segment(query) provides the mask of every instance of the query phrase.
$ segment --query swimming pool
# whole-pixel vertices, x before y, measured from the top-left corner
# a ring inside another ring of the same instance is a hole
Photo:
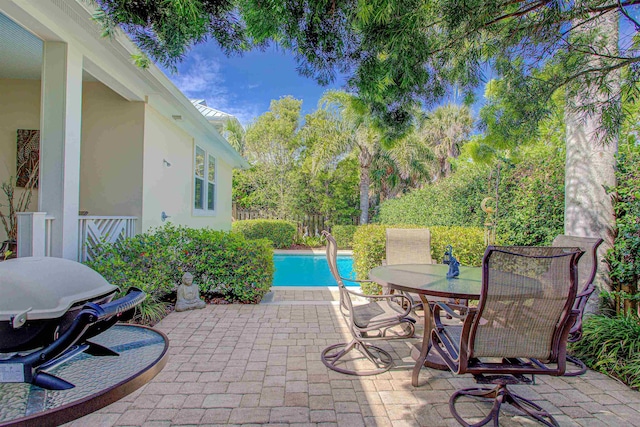
[[[273,286],[293,286],[297,287],[308,286],[338,286],[332,276],[327,263],[325,255],[302,255],[274,254],[274,260],[275,272],[274,277]],[[342,277],[355,278],[352,256],[348,255],[339,255],[337,259],[338,268]],[[356,285],[349,282],[345,282],[347,286]]]

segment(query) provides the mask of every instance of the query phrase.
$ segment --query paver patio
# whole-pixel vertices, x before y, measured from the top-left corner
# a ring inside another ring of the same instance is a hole
[[[272,303],[256,305],[210,305],[201,310],[171,314],[156,326],[170,337],[170,357],[164,370],[143,388],[104,409],[73,422],[73,426],[132,425],[155,426],[178,425],[256,425],[269,423],[274,425],[361,426],[457,426],[448,409],[448,398],[454,390],[475,384],[470,376],[456,376],[446,372],[422,369],[419,388],[412,388],[410,378],[413,361],[410,356],[411,347],[418,339],[384,342],[380,345],[392,354],[397,365],[390,371],[376,376],[362,377],[347,376],[327,369],[320,360],[319,352],[328,345],[347,340],[348,334],[335,301],[336,295],[326,290],[308,291],[288,291],[276,290]],[[537,377],[535,386],[513,386],[517,391],[548,409],[562,426],[640,426],[640,394],[620,383],[603,375],[590,371],[580,378]],[[539,425],[511,411],[505,404],[500,425],[511,426]],[[470,403],[460,407],[466,416],[479,415],[477,405]]]

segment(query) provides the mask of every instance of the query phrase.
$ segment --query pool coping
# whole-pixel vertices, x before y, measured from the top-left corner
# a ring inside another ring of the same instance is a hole
[[[309,249],[274,249],[274,255],[281,255],[285,254],[294,255],[326,255],[326,248],[311,248]],[[353,255],[353,250],[338,250],[338,255]]]

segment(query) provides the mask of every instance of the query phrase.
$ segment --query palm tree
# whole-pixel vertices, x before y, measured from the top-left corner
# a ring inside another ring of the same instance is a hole
[[[374,157],[380,149],[381,134],[373,127],[365,104],[356,96],[340,91],[328,91],[321,99],[318,114],[324,115],[333,126],[323,132],[324,136],[320,142],[312,145],[314,164],[314,169],[325,167],[330,164],[335,163],[352,152],[357,156],[360,170],[360,181],[359,185],[360,201],[360,224],[368,224],[369,198],[369,192],[371,181],[371,168]]]
[[[373,164],[373,171],[372,175],[375,186],[379,189],[380,202],[395,197],[409,189],[416,188],[421,188],[432,179],[438,167],[433,151],[420,136],[415,125],[404,137],[394,143],[392,147],[378,152]]]
[[[450,158],[457,158],[460,153],[460,147],[468,138],[472,129],[473,121],[470,109],[466,106],[461,106],[453,104],[449,104],[444,106],[439,107],[431,113],[426,116],[422,122],[420,132],[425,141],[433,148],[434,154],[440,164],[435,178],[448,176],[451,172],[451,167]]]
[[[228,119],[225,123],[222,132],[223,135],[234,149],[241,155],[244,156],[245,154],[246,140],[246,132],[244,128],[241,124],[237,119],[233,118],[234,119]]]

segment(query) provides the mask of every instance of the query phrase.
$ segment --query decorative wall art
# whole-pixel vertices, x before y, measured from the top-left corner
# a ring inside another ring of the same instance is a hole
[[[39,149],[40,137],[40,130],[17,129],[17,156],[16,187],[25,187],[38,188]],[[31,186],[29,183],[30,179],[34,180]]]

